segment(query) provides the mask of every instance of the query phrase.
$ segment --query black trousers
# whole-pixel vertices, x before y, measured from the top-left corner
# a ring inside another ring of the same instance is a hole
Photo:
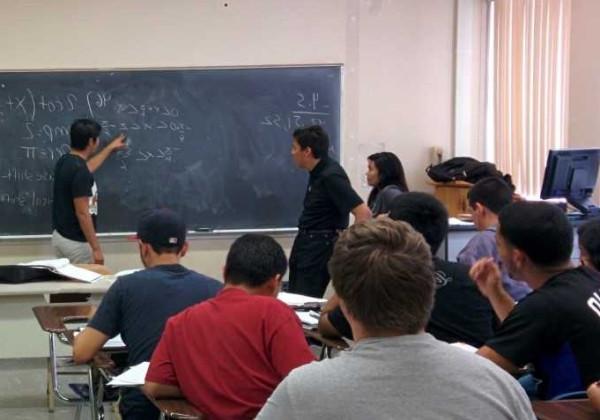
[[[338,236],[337,231],[332,230],[330,231],[300,231],[295,239],[290,256],[289,291],[295,293],[321,298],[326,290],[330,277],[328,270],[327,265],[332,254],[335,242]]]

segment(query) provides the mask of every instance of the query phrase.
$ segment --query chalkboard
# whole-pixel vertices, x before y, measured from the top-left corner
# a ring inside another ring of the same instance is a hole
[[[75,118],[92,117],[102,125],[102,145],[121,131],[128,135],[130,143],[128,150],[115,152],[95,174],[99,192],[98,232],[134,232],[138,216],[146,209],[159,206],[168,206],[180,212],[191,228],[200,226],[215,229],[279,228],[296,226],[306,186],[307,174],[293,165],[290,154],[292,132],[298,127],[321,123],[330,135],[332,156],[339,157],[340,115],[340,68],[336,66],[315,67],[93,71],[0,72],[0,235],[27,235],[51,233],[53,167],[58,158],[69,151],[69,126]]]

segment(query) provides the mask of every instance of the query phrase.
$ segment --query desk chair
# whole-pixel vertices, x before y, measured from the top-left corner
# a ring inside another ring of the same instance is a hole
[[[147,395],[145,396],[161,411],[160,419],[163,420],[168,419],[191,420],[201,420],[206,418],[204,414],[200,412],[185,399],[155,399]]]
[[[51,304],[33,307],[33,311],[42,329],[49,334],[49,349],[47,395],[49,412],[53,412],[55,407],[55,398],[68,403],[76,404],[76,411],[75,418],[79,419],[82,406],[88,402],[90,406],[91,419],[95,420],[104,418],[102,403],[103,393],[102,369],[107,367],[106,363],[100,362],[94,362],[79,370],[72,370],[78,366],[73,364],[71,356],[57,356],[56,340],[68,345],[72,345],[74,340],[74,333],[76,329],[69,328],[69,324],[80,324],[85,323],[91,318],[95,311],[95,306],[88,304],[65,304],[55,305]],[[72,375],[86,375],[89,389],[89,398],[76,398],[65,395],[59,384],[58,377],[65,374]],[[116,351],[124,352],[124,349],[117,349]]]

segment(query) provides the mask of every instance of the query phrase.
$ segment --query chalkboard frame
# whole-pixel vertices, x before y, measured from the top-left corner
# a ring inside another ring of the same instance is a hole
[[[316,64],[309,64],[252,65],[216,66],[155,67],[128,67],[66,68],[39,68],[17,69],[0,69],[0,73],[55,73],[115,72],[176,71],[195,70],[199,71],[206,70],[241,70],[258,69],[335,68],[339,73],[339,104],[338,133],[339,139],[334,158],[341,162],[343,145],[342,140],[344,129],[344,65],[340,63],[322,63]],[[299,229],[291,227],[225,229],[217,229],[206,231],[189,230],[187,235],[191,238],[232,237],[251,232],[272,234],[279,236],[288,236],[295,235]],[[50,239],[52,234],[24,234],[20,235],[0,235],[0,242],[9,241]],[[118,239],[130,237],[136,233],[132,231],[125,231],[121,232],[96,232],[99,238],[110,239]]]

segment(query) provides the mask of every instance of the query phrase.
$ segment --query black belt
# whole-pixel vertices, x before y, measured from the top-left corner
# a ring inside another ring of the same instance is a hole
[[[337,234],[341,233],[342,229],[319,229],[315,230],[311,229],[299,229],[299,233],[302,234],[317,234],[315,235],[324,234]]]

